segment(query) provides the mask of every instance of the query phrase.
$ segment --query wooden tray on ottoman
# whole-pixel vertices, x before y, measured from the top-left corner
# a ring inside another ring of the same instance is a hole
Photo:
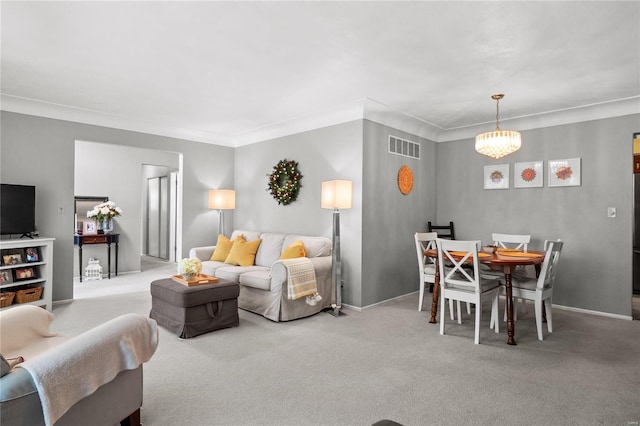
[[[210,276],[209,275],[199,274],[192,280],[188,280],[184,279],[182,275],[176,275],[172,276],[173,280],[179,283],[190,287],[193,286],[216,283],[220,280],[216,277]]]

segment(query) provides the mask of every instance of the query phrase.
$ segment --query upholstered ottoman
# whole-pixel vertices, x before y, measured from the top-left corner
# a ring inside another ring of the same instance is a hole
[[[181,338],[188,338],[223,328],[238,326],[239,322],[237,300],[239,293],[239,285],[233,282],[220,279],[218,283],[193,286],[182,285],[169,278],[153,281],[150,287],[152,299],[152,307],[149,316],[162,326],[175,333]]]

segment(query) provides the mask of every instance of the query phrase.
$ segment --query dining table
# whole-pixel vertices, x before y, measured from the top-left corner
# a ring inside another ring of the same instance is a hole
[[[478,262],[488,265],[494,270],[501,271],[504,273],[506,307],[507,315],[507,344],[512,345],[516,345],[515,336],[514,313],[513,297],[512,292],[512,274],[518,266],[522,266],[533,265],[538,276],[544,259],[545,252],[533,251],[524,251],[509,249],[498,249],[492,253],[478,252]],[[436,260],[435,265],[435,276],[432,300],[431,317],[428,323],[437,323],[437,313],[439,297],[439,286],[440,274],[438,262]],[[438,249],[430,249],[424,251],[425,256],[435,259],[438,258]]]

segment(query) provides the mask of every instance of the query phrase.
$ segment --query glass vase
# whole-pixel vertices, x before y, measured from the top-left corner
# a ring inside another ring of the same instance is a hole
[[[113,230],[113,223],[112,219],[108,218],[110,219],[103,219],[102,224],[103,233],[108,234],[110,234]]]

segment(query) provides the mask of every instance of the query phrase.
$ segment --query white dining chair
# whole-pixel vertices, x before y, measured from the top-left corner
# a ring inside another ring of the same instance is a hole
[[[522,251],[527,252],[531,237],[531,234],[514,234],[492,233],[492,239],[496,247],[506,249],[522,250]],[[499,270],[491,268],[485,265],[481,265],[481,269],[482,275],[488,278],[494,277],[504,279],[504,274],[501,268]],[[517,267],[514,273],[517,274],[525,274],[526,272],[524,267]],[[517,302],[514,306],[514,320],[517,319]],[[522,304],[522,312],[526,313],[526,305]]]
[[[530,300],[534,301],[534,307],[538,339],[543,341],[542,326],[543,319],[542,310],[543,303],[546,312],[547,326],[549,334],[553,332],[552,319],[552,301],[553,289],[559,259],[564,243],[560,240],[552,241],[546,240],[544,244],[545,250],[545,257],[538,277],[534,278],[523,276],[514,276],[512,279],[512,295],[522,300]],[[505,291],[504,286],[502,286],[502,291]]]
[[[420,280],[420,290],[418,311],[422,311],[425,291],[425,283],[435,284],[435,272],[437,259],[430,258],[424,255],[425,250],[437,250],[435,241],[438,236],[437,232],[430,232],[426,233],[415,233],[414,238],[416,247],[419,266]],[[449,301],[451,319],[454,320],[453,299]],[[467,313],[471,314],[471,304],[467,302]],[[460,312],[460,302],[458,302],[458,312]]]
[[[510,248],[527,252],[528,248],[528,244],[530,243],[531,235],[525,234],[512,234],[492,233],[492,239],[497,247],[502,248]]]
[[[499,332],[498,309],[498,297],[500,289],[500,280],[486,280],[481,278],[479,270],[478,251],[481,241],[468,241],[437,239],[438,255],[438,262],[440,270],[440,293],[441,297],[440,328],[440,334],[445,335],[445,314],[444,310],[446,300],[455,300],[459,302],[466,302],[475,304],[475,334],[474,343],[479,345],[480,324],[483,300],[491,298],[492,304],[490,328],[494,328],[496,333]],[[458,323],[463,323],[459,312],[458,312]],[[458,252],[455,256],[451,252]]]
[[[428,233],[415,233],[414,237],[419,267],[420,281],[420,296],[418,308],[418,311],[422,311],[425,288],[425,283],[435,283],[435,273],[436,271],[435,260],[424,255],[424,251],[427,250],[436,249],[437,232],[430,232]]]

